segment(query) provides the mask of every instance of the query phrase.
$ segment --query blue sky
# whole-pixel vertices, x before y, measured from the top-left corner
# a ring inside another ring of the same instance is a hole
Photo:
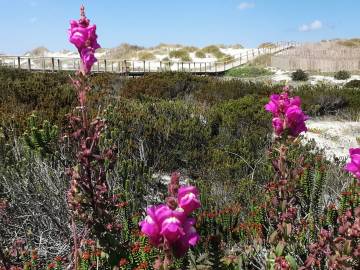
[[[230,44],[239,43],[248,47],[257,46],[260,42],[271,41],[291,40],[302,41],[314,41],[324,39],[358,37],[360,32],[360,0],[206,0],[55,0],[0,0],[0,53],[15,54],[20,54],[38,46],[45,46],[51,50],[72,49],[71,45],[67,43],[67,31],[70,19],[79,17],[79,7],[82,2],[86,6],[87,16],[98,26],[99,43],[106,48],[114,47],[124,42],[145,46],[152,46],[162,42],[201,46],[212,44]]]

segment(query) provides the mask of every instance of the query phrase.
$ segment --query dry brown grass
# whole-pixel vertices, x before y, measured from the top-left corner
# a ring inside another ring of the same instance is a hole
[[[271,66],[271,58],[272,54],[265,54],[257,57],[249,63],[250,66],[265,67]]]
[[[338,43],[339,45],[353,48],[356,47],[360,47],[360,38],[352,38],[354,39],[342,40],[337,41],[337,45]]]

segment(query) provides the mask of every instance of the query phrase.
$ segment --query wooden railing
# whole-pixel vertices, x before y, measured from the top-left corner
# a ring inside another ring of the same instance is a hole
[[[238,66],[245,64],[257,57],[266,54],[272,54],[297,46],[297,43],[293,42],[280,42],[271,48],[266,48],[250,49],[243,53],[236,56],[228,57],[215,62],[193,62],[171,61],[151,61],[129,60],[105,59],[99,59],[94,65],[92,69],[93,72],[108,72],[126,74],[134,74],[132,75],[156,72],[171,71],[198,73],[221,73]],[[69,71],[78,70],[80,66],[80,58],[50,57],[37,57],[0,55],[0,65],[14,68],[31,70],[32,71],[60,71],[65,70]]]

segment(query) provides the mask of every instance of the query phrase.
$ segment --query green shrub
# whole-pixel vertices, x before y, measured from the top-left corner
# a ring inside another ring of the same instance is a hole
[[[201,50],[197,50],[199,51],[196,51],[195,56],[198,58],[206,58],[206,54]]]
[[[180,50],[174,50],[169,53],[169,57],[172,58],[182,59],[181,60],[181,61],[188,62],[192,60],[190,56],[188,51],[183,49],[178,49]]]
[[[360,88],[360,80],[352,80],[348,82],[345,84],[345,87],[350,88]]]
[[[296,70],[296,71],[292,73],[291,78],[292,76],[292,80],[297,81],[307,81],[308,79],[308,74],[304,71],[300,69]]]
[[[335,79],[340,80],[345,80],[350,78],[351,76],[351,75],[348,71],[342,70],[337,72],[336,72],[334,76]]]
[[[299,87],[295,90],[296,94],[302,98],[302,106],[307,113],[314,116],[323,115],[336,114],[341,111],[344,113],[350,113],[351,118],[353,115],[355,120],[358,114],[360,106],[360,100],[359,89],[353,88],[342,88],[341,86],[331,85],[317,85],[313,86],[309,85],[304,85]]]
[[[192,92],[196,89],[198,84],[202,83],[205,79],[193,76],[188,73],[177,73],[167,72],[165,73],[161,73],[147,74],[144,76],[135,80],[130,79],[126,81],[122,88],[120,90],[121,95],[130,98],[140,98],[144,96],[148,96],[167,99],[170,98],[182,97]]]
[[[136,158],[140,160],[145,160],[146,164],[156,169],[163,170],[168,172],[181,168],[187,169],[192,172],[201,169],[208,158],[207,151],[209,142],[210,130],[209,126],[203,120],[206,116],[203,109],[197,106],[181,101],[151,100],[147,101],[129,100],[123,99],[107,109],[106,119],[110,128],[108,136],[117,146],[120,152],[119,155],[123,157]]]
[[[14,122],[22,132],[26,124],[26,120],[34,111],[38,116],[40,121],[47,120],[51,123],[59,126],[63,126],[65,115],[69,113],[76,101],[76,96],[71,84],[70,86],[69,72],[43,73],[30,72],[23,70],[0,68],[0,125],[7,126]],[[109,98],[108,94],[113,91],[113,81],[117,76],[110,74],[93,74],[90,79],[94,90],[90,93],[89,98],[91,104],[96,108]]]
[[[260,68],[251,66],[247,66],[245,67],[235,68],[230,70],[225,73],[226,76],[237,77],[245,78],[252,77],[257,77],[262,76],[271,75],[274,73],[264,68]]]
[[[166,73],[162,73],[148,74],[140,78],[134,79],[128,79],[119,90],[121,95],[128,98],[138,98],[142,99],[145,96],[160,98],[171,99],[189,97],[198,101],[212,104],[224,100],[235,99],[243,97],[249,94],[254,94],[260,96],[268,96],[272,92],[276,92],[279,88],[275,86],[270,86],[263,83],[255,83],[238,80],[220,80],[207,77],[200,77],[194,76],[188,73],[175,73],[170,72]]]

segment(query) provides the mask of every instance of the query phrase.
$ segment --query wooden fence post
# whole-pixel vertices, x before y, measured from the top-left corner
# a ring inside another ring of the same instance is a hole
[[[60,59],[57,59],[58,71],[62,70],[61,69],[61,66]]]
[[[17,57],[18,67],[19,70],[21,67],[20,57]]]
[[[52,71],[53,73],[55,70],[55,59],[52,57],[51,59]]]
[[[31,68],[31,61],[29,57],[28,59],[28,69],[30,72]]]

